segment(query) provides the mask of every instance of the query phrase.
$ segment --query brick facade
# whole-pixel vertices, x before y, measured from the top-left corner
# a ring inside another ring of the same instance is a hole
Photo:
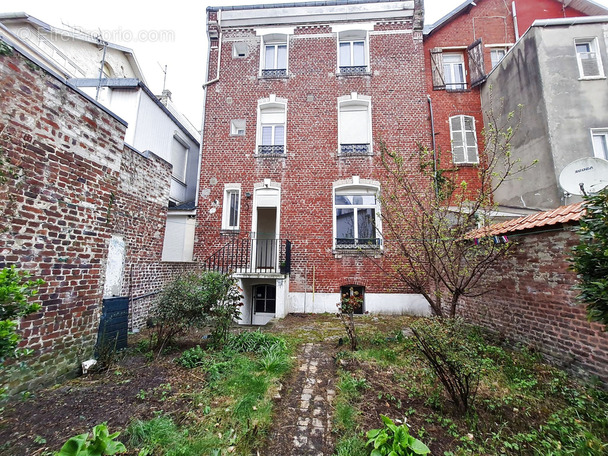
[[[170,165],[152,154],[146,156],[124,146],[125,123],[15,50],[0,42],[0,150],[10,169],[17,172],[0,187],[0,268],[13,264],[47,283],[40,290],[41,311],[22,320],[20,327],[22,346],[35,350],[27,360],[27,368],[9,381],[9,391],[28,389],[77,372],[80,363],[91,356],[97,336],[104,285],[109,240],[112,235],[119,234],[125,238],[126,252],[122,295],[137,298],[133,303],[132,328],[140,327],[145,321],[152,292],[157,292],[175,273],[193,266],[189,264],[160,263],[171,173]]]
[[[497,332],[510,340],[520,342],[537,350],[555,362],[578,374],[597,376],[608,383],[608,335],[600,324],[587,322],[585,306],[576,300],[577,291],[572,288],[576,281],[576,274],[568,268],[570,264],[567,259],[572,248],[578,242],[576,234],[569,228],[564,230],[542,229],[538,232],[533,231],[521,236],[510,236],[517,244],[516,249],[489,273],[496,282],[491,292],[478,298],[466,300],[460,311],[468,320]]]
[[[279,235],[293,242],[289,293],[312,292],[336,294],[331,307],[338,301],[341,286],[351,284],[364,285],[368,293],[408,293],[400,285],[387,277],[373,261],[385,262],[385,254],[379,252],[375,261],[356,251],[338,252],[333,248],[333,185],[339,182],[349,182],[357,175],[361,182],[378,182],[381,192],[384,179],[376,139],[383,138],[392,149],[402,152],[416,151],[418,142],[428,142],[429,118],[425,92],[421,29],[410,21],[374,21],[373,30],[369,30],[369,72],[361,75],[337,75],[337,33],[327,24],[297,25],[289,36],[288,76],[280,79],[259,77],[261,39],[253,28],[223,28],[221,46],[211,47],[208,71],[210,80],[216,76],[218,52],[222,51],[219,80],[208,87],[206,98],[197,236],[195,255],[201,261],[229,240],[220,234],[221,228],[224,184],[241,183],[240,237],[256,231],[253,225],[255,198],[246,197],[267,179],[280,188]],[[354,93],[371,98],[371,118],[374,154],[368,156],[346,157],[338,155],[338,98]],[[286,155],[273,157],[255,154],[258,101],[271,95],[286,100]],[[230,135],[230,126],[233,119],[246,119],[246,131],[244,136]],[[233,43],[247,43],[247,57],[233,57]],[[215,12],[210,11],[208,20],[213,20]]]

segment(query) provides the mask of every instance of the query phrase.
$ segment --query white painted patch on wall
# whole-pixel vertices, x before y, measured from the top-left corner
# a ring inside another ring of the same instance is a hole
[[[106,266],[105,282],[104,287],[104,297],[120,296],[122,288],[122,282],[124,269],[125,253],[125,242],[122,236],[112,235],[109,244],[107,265]]]

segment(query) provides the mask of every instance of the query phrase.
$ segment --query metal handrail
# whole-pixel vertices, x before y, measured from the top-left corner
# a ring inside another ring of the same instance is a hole
[[[286,239],[276,239],[248,238],[236,238],[227,243],[205,260],[205,269],[223,273],[272,273],[289,274],[291,270],[291,242]]]

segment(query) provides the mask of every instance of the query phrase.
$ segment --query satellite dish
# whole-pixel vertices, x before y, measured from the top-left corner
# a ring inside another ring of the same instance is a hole
[[[608,161],[603,159],[592,157],[588,157],[573,161],[564,168],[560,174],[559,179],[560,186],[567,192],[573,195],[580,195],[597,193],[608,185]]]

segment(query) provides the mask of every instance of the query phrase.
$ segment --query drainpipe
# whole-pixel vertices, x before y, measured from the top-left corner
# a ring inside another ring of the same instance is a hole
[[[207,89],[210,84],[219,81],[222,44],[221,21],[221,10],[218,10],[217,14],[217,18],[219,30],[219,36],[218,57],[216,73],[216,77],[212,80],[205,82],[202,86],[204,90],[203,93],[203,108],[201,128],[200,145],[197,186],[195,200],[195,207],[198,207],[200,184],[200,179],[202,168],[202,152],[203,146],[206,111]],[[209,65],[211,49],[209,47],[207,57],[207,63],[206,67],[207,77],[209,76]]]
[[[512,12],[514,28],[516,41],[519,40],[520,36],[519,35],[518,24],[516,8],[516,4],[514,0],[512,3]]]
[[[429,105],[431,125],[432,137],[433,158],[434,162],[434,171],[433,175],[435,183],[435,189],[436,197],[438,197],[437,176],[437,163],[438,161],[436,144],[435,133],[434,119],[432,101],[430,95],[427,95],[427,100]]]

